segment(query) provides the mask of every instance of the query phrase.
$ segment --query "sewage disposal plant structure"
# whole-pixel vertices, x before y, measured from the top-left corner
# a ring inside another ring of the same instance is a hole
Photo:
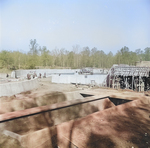
[[[49,85],[45,85],[42,89],[47,89],[47,93],[37,93],[39,88],[32,84],[37,84],[37,79],[38,78],[29,80],[26,80],[24,85],[21,80],[19,84],[15,82],[11,83],[24,89],[25,89],[29,81],[32,85],[32,89],[37,89],[36,93],[32,92],[26,92],[21,94],[17,91],[17,95],[6,97],[0,97],[0,147],[29,148],[104,148],[109,148],[114,147],[119,148],[123,147],[146,148],[150,148],[150,97],[144,95],[144,93],[126,91],[119,91],[112,89],[96,89],[78,90],[70,92],[60,92],[56,91],[50,93]],[[140,91],[149,90],[150,82],[149,84],[150,69],[145,67],[134,67],[122,65],[117,66],[113,66],[105,77],[104,85],[108,87],[125,89],[126,88]],[[25,72],[21,71],[16,71],[20,74],[14,73],[19,79],[23,76],[27,76],[28,72],[41,74],[48,73],[51,77],[56,76],[63,79],[66,71],[60,70],[52,72],[44,70],[29,70]],[[74,77],[78,78],[76,75],[82,76],[86,79],[90,77],[90,74],[93,74],[91,81],[94,77],[94,72],[90,70],[88,74],[86,70],[78,71],[83,73],[79,74],[74,70],[68,70],[67,72],[73,73]],[[43,85],[44,78],[38,82]],[[51,80],[46,78],[45,80]],[[72,80],[68,82],[71,83]]]

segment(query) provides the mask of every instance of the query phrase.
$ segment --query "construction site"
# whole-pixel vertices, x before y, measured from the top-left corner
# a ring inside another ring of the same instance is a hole
[[[45,69],[23,70],[17,70],[12,72],[8,78],[1,75],[0,84],[0,148],[150,148],[150,67],[142,66],[114,65],[109,69],[95,69],[91,68],[75,69]]]

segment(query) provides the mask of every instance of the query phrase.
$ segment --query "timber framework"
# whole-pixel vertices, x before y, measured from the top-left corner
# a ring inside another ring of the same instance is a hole
[[[118,88],[125,89],[130,89],[138,91],[146,91],[150,90],[150,67],[140,67],[124,65],[114,65],[109,71],[107,76],[104,82],[104,85],[108,87],[115,88],[120,89]]]

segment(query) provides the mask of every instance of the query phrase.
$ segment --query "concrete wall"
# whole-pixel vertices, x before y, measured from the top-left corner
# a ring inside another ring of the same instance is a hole
[[[143,61],[139,62],[136,62],[136,66],[143,67],[150,67],[150,61]]]
[[[47,77],[48,76],[49,76],[53,74],[58,74],[56,75],[61,74],[73,74],[77,71],[79,71],[79,69],[33,69],[31,70],[17,70],[15,71],[15,75],[18,77],[23,77],[21,76],[26,77],[27,77],[28,72],[29,73],[34,73],[35,71],[38,77],[40,73],[41,73],[43,77],[45,72]]]
[[[95,69],[92,71],[96,74],[92,75],[86,75],[88,76],[83,75],[79,75],[78,72],[81,70],[79,69],[35,69],[33,70],[16,70],[15,73],[16,77],[27,77],[28,72],[29,73],[34,73],[35,71],[38,77],[40,73],[41,73],[43,77],[45,72],[46,73],[46,77],[52,77],[52,82],[55,83],[61,83],[68,84],[73,83],[88,84],[92,84],[90,83],[95,84],[93,83],[100,85],[101,85],[106,77],[107,74],[101,74],[100,74],[102,69]],[[104,72],[106,73],[106,71]]]
[[[61,76],[57,75],[53,75],[52,78],[52,82],[55,83],[69,83],[67,84],[72,83],[88,84],[92,84],[94,82],[99,85],[100,84],[102,84],[107,75],[105,74],[101,74],[103,75],[86,75],[88,76],[82,75],[59,75]]]
[[[38,87],[38,79],[34,79],[32,80],[28,80],[16,82],[12,82],[1,84],[0,85],[0,97],[3,96],[9,96],[20,93],[22,92],[31,90]]]
[[[8,74],[4,73],[0,73],[0,78],[6,78],[6,75]]]
[[[43,76],[45,72],[46,74],[46,76],[55,75],[60,75],[58,74],[65,75],[73,75],[80,71],[80,69],[33,69],[31,70],[17,70],[15,71],[15,76],[18,77],[27,77],[28,72],[29,73],[34,73],[35,71],[38,77],[41,72],[42,76]],[[107,70],[99,69],[93,69],[93,73],[96,74],[100,74],[104,72],[105,73],[107,73]],[[12,74],[13,75],[14,77],[14,74]]]

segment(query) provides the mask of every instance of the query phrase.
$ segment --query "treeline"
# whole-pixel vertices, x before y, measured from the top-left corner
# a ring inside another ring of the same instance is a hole
[[[138,61],[150,61],[150,47],[145,48],[144,50],[138,49],[137,48],[134,52],[129,50],[129,48],[125,46],[118,50],[116,54],[114,54],[110,51],[107,55],[103,50],[99,50],[95,47],[91,49],[88,46],[81,49],[78,45],[73,46],[71,51],[68,51],[63,48],[60,49],[56,48],[51,51],[47,49],[46,45],[42,47],[37,44],[36,39],[33,40],[30,40],[30,49],[28,53],[23,53],[19,51],[10,51],[2,50],[0,53],[0,68],[5,68],[13,70],[18,69],[32,69],[42,67],[56,68],[60,67],[65,68],[77,68],[88,67],[105,68],[109,68],[114,64],[123,64],[134,65]]]

